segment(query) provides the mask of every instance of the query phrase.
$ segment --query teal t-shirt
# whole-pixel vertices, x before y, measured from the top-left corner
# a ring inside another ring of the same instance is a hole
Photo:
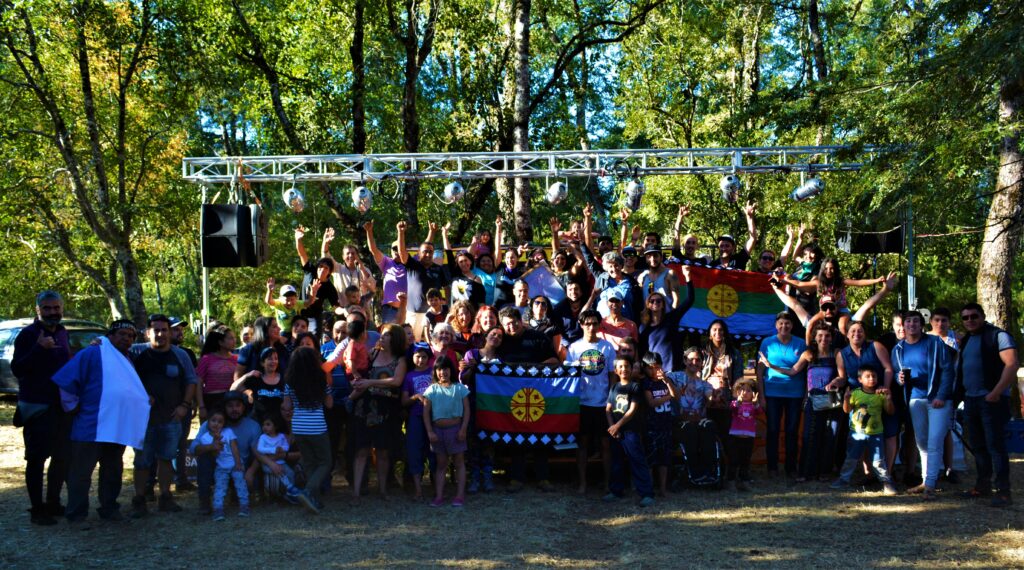
[[[463,399],[470,394],[467,385],[456,383],[446,386],[435,383],[429,386],[423,394],[429,401],[431,405],[431,417],[433,421],[454,418],[461,418],[464,412]]]

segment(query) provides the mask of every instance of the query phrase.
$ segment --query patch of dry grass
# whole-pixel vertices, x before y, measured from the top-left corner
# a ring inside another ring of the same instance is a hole
[[[187,509],[173,516],[153,512],[147,519],[116,524],[91,519],[83,531],[63,525],[47,528],[29,526],[22,477],[21,432],[7,425],[0,428],[0,523],[6,548],[0,549],[0,566],[7,568],[161,568],[297,566],[351,568],[608,568],[822,568],[845,567],[924,568],[1024,568],[1024,532],[1018,505],[1005,511],[957,500],[952,488],[931,504],[911,496],[885,497],[878,493],[834,493],[818,482],[788,489],[781,481],[759,480],[752,494],[689,491],[659,499],[655,507],[642,510],[629,498],[607,506],[596,489],[585,497],[575,496],[568,485],[552,495],[528,491],[513,496],[502,493],[471,497],[465,508],[431,508],[398,495],[385,502],[371,495],[354,502],[343,488],[327,498],[327,510],[313,517],[295,507],[256,504],[251,520],[239,519],[229,510],[229,520],[219,524],[197,514],[194,493],[178,497]],[[1024,480],[1024,460],[1013,461],[1013,481],[1019,490]],[[129,469],[121,503],[130,501]]]

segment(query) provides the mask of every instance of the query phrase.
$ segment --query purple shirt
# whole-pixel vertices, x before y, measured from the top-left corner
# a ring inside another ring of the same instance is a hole
[[[402,391],[411,395],[422,395],[432,383],[432,371],[430,367],[425,370],[419,371],[414,369],[407,373],[403,382]],[[413,402],[410,408],[409,413],[411,417],[422,417],[423,411],[423,404],[418,400]]]
[[[383,275],[383,303],[398,302],[397,294],[407,292],[407,279],[405,266],[384,255],[381,267]]]

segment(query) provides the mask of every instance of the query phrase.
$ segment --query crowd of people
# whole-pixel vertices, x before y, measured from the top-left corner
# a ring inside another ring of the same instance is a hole
[[[874,479],[885,494],[896,494],[898,484],[928,500],[936,497],[940,478],[955,478],[949,455],[951,417],[961,401],[978,478],[965,497],[987,497],[995,507],[1010,504],[1009,463],[1003,434],[1009,417],[1009,392],[1019,363],[1012,336],[988,323],[980,304],[968,303],[959,311],[963,331],[953,331],[949,309],[893,313],[893,331],[869,340],[862,319],[897,285],[895,274],[869,279],[848,279],[802,227],[790,227],[781,252],[757,246],[756,205],[743,208],[748,234],[742,244],[730,235],[719,236],[711,255],[704,254],[697,236],[682,234],[689,208],[679,208],[670,245],[659,234],[632,227],[624,209],[619,239],[595,233],[591,205],[567,226],[552,218],[550,247],[506,246],[501,218],[463,249],[451,246],[448,226],[432,223],[415,252],[410,251],[407,223],[400,221],[386,254],[379,248],[372,220],[363,227],[373,270],[354,243],[343,245],[341,261],[332,257],[333,229],[324,232],[318,259],[307,256],[304,227],[294,232],[303,281],[269,278],[263,300],[269,313],[236,330],[216,321],[204,332],[198,357],[182,345],[183,322],[151,314],[144,332],[125,320],[114,321],[106,338],[70,359],[61,295],[45,290],[36,299],[37,320],[17,337],[12,367],[20,383],[17,421],[24,426],[27,486],[34,524],[53,524],[61,514],[74,523],[87,517],[91,476],[99,463],[99,516],[118,521],[124,446],[136,447],[131,517],[146,517],[151,499],[160,512],[182,510],[171,490],[189,489],[185,453],[196,457],[199,509],[222,521],[232,488],[239,516],[250,516],[250,497],[260,493],[319,512],[334,481],[347,478],[353,502],[366,494],[374,464],[379,496],[388,498],[396,461],[403,461],[413,497],[434,506],[464,506],[468,494],[496,491],[496,464],[508,464],[506,492],[524,489],[530,464],[538,490],[553,492],[549,447],[495,443],[475,436],[475,376],[481,363],[575,363],[580,370],[576,492],[587,494],[590,459],[600,456],[602,498],[610,503],[626,496],[629,479],[642,507],[680,485],[752,491],[751,461],[763,413],[767,477],[785,477],[790,484],[827,479],[839,490]],[[697,266],[762,273],[786,308],[775,317],[776,334],[742,347],[723,319],[713,321],[703,335],[681,331],[679,323],[696,299],[690,272]],[[848,304],[850,287],[877,288],[856,310]],[[194,414],[201,424],[189,447]],[[60,504],[63,481],[67,480],[67,507]],[[901,449],[902,479],[893,472]],[[427,474],[433,485],[433,498],[423,486]],[[454,493],[446,497],[449,469]]]

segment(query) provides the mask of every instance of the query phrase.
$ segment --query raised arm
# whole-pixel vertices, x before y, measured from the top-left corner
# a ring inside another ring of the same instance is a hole
[[[745,249],[748,253],[748,254],[752,252],[757,239],[757,231],[755,222],[756,206],[756,202],[752,201],[748,201],[744,209],[748,233],[748,238],[745,245]]]
[[[898,282],[896,272],[890,272],[885,278],[883,288],[876,293],[862,304],[850,319],[850,322],[855,321],[862,321],[867,314],[886,296],[891,293],[895,289]],[[845,335],[847,330],[840,331]]]
[[[791,224],[786,227],[787,239],[780,253],[779,259],[780,267],[785,268],[790,255],[794,251],[792,247],[794,239],[794,235],[796,232],[796,228]]]
[[[553,260],[557,253],[560,246],[559,233],[562,225],[556,216],[552,216],[549,221],[549,225],[551,232],[551,259]]]
[[[782,290],[781,284],[777,285],[772,283],[774,292],[778,297],[786,306],[794,311],[801,323],[806,326],[810,318],[810,316],[806,309],[797,301],[797,299],[789,295]]]
[[[620,244],[618,249],[620,251],[628,245],[632,245],[628,237],[628,222],[630,215],[630,211],[625,207],[621,207],[620,212],[621,225],[620,232]]]
[[[501,262],[502,259],[501,254],[501,246],[503,238],[502,230],[503,222],[502,218],[498,216],[495,221],[495,232],[493,242],[493,248],[494,252],[493,256],[495,269],[497,268]]]
[[[594,209],[593,205],[588,203],[583,207],[583,230],[584,234],[583,239],[583,243],[589,248],[593,248],[592,228],[593,222],[592,218]]]
[[[329,257],[333,258],[330,253],[330,245],[334,239],[335,235],[335,230],[331,227],[326,228],[322,239],[321,248],[321,257]]]
[[[409,258],[409,254],[407,249],[405,231],[407,227],[407,223],[403,220],[398,222],[396,225],[398,246],[398,252],[399,260],[402,264],[406,264]]]
[[[267,305],[273,306],[273,292],[275,288],[275,281],[273,277],[269,277],[267,281],[266,286],[266,291],[264,301]]]
[[[432,222],[428,220],[427,227],[428,225],[428,233],[425,240],[426,242],[433,243],[437,233],[439,226],[436,222]]]
[[[383,265],[384,254],[378,249],[373,232],[373,221],[371,220],[364,223],[363,227],[366,234],[368,248],[378,267],[382,267]]]
[[[445,251],[451,251],[451,246],[448,233],[451,225],[450,221],[441,228],[442,240],[442,244]]]
[[[300,264],[304,266],[308,261],[308,256],[303,241],[305,235],[306,229],[300,225],[294,231],[295,244],[298,255],[299,256]]]
[[[674,225],[674,233],[673,240],[672,255],[682,260],[684,256],[681,249],[681,237],[682,225],[685,219],[689,214],[689,205],[680,205]]]

